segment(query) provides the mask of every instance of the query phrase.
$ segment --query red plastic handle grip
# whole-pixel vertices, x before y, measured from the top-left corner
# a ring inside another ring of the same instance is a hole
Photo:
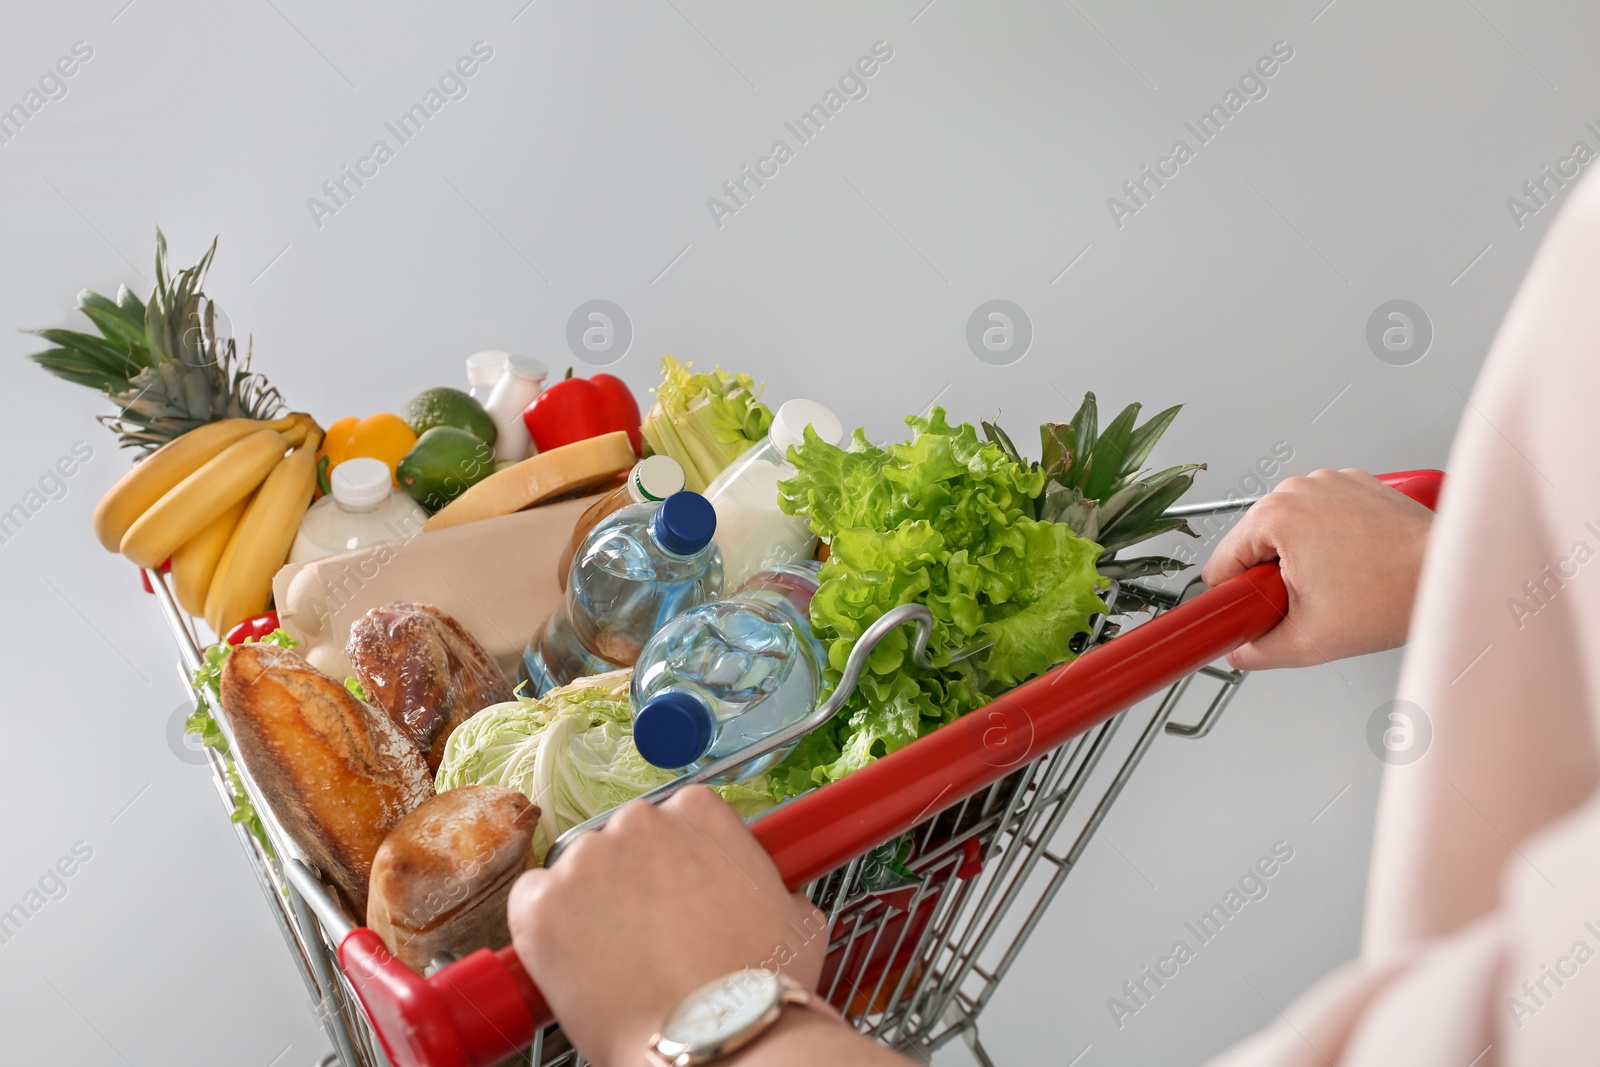
[[[803,886],[1060,745],[1273,628],[1287,612],[1287,593],[1276,563],[1265,563],[1123,634],[1073,661],[1005,694],[970,715],[758,820],[751,828],[792,890]],[[341,966],[355,988],[394,1067],[487,1067],[531,1043],[538,1030],[553,1020],[547,1005],[511,948],[478,951],[424,979],[391,955],[374,932],[358,927],[338,947]],[[1437,470],[1417,470],[1379,476],[1383,481],[1432,509],[1444,476]]]

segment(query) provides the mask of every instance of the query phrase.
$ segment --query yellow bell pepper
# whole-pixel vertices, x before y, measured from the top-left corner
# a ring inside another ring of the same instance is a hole
[[[397,465],[415,444],[418,437],[397,414],[379,413],[361,420],[353,416],[340,419],[329,426],[323,439],[320,454],[327,457],[329,473],[345,460],[358,457],[378,459],[388,465],[393,482]]]

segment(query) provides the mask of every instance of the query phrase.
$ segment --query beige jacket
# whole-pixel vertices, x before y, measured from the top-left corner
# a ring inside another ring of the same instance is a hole
[[[1600,186],[1592,177],[1572,191],[1507,316],[1462,417],[1422,579],[1398,696],[1422,708],[1432,725],[1431,747],[1414,764],[1387,767],[1379,809],[1361,957],[1316,985],[1267,1030],[1215,1061],[1216,1067],[1558,1067],[1600,1064],[1600,529]]]

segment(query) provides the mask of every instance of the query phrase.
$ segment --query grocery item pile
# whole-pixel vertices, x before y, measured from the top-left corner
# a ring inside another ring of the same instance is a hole
[[[31,358],[59,377],[102,391],[119,406],[104,422],[138,453],[132,470],[99,502],[94,528],[101,543],[147,570],[171,569],[170,588],[217,638],[194,682],[230,723],[235,752],[204,709],[189,727],[223,756],[232,773],[237,817],[271,847],[231,761],[239,760],[286,836],[405,962],[421,970],[434,961],[505,944],[504,895],[572,826],[799,722],[839,685],[847,656],[866,629],[892,607],[923,604],[934,616],[925,665],[915,662],[901,630],[875,648],[842,712],[789,747],[725,777],[715,788],[747,818],[792,795],[820,788],[1075,657],[1112,580],[1156,574],[1182,565],[1160,556],[1127,557],[1125,549],[1157,535],[1186,528],[1165,511],[1191,485],[1196,463],[1150,472],[1143,466],[1179,409],[1143,421],[1130,404],[1101,428],[1093,393],[1068,421],[1041,426],[1039,459],[1027,458],[996,422],[952,423],[939,407],[906,421],[910,436],[897,444],[875,445],[821,402],[794,397],[773,410],[749,376],[663,359],[653,404],[643,413],[624,381],[604,373],[552,382],[538,360],[491,351],[467,358],[467,391],[441,384],[391,412],[345,416],[325,425],[305,413],[283,413],[283,400],[219,328],[217,305],[202,290],[216,242],[196,265],[173,275],[158,233],[155,290],[145,302],[122,289],[115,301],[85,291],[78,301],[99,335],[60,329],[36,331],[56,346]],[[486,577],[549,605],[538,624],[521,623],[511,653],[494,610],[462,598],[448,612],[409,587],[349,618],[330,615],[308,623],[287,609],[292,576],[383,551],[391,558],[426,550],[430,537],[456,545],[446,583]],[[507,543],[494,532],[536,511],[567,515],[554,537],[515,551],[473,549]],[[301,656],[313,628],[339,617],[336,632],[315,634],[334,650]]]

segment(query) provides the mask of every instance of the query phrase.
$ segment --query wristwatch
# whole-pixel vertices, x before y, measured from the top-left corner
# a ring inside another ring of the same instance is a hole
[[[829,1004],[787,977],[761,969],[745,969],[711,982],[689,994],[671,1015],[650,1042],[650,1062],[657,1067],[694,1067],[715,1063],[752,1044],[777,1022],[787,1004],[808,1008],[839,1021],[841,1017]]]

